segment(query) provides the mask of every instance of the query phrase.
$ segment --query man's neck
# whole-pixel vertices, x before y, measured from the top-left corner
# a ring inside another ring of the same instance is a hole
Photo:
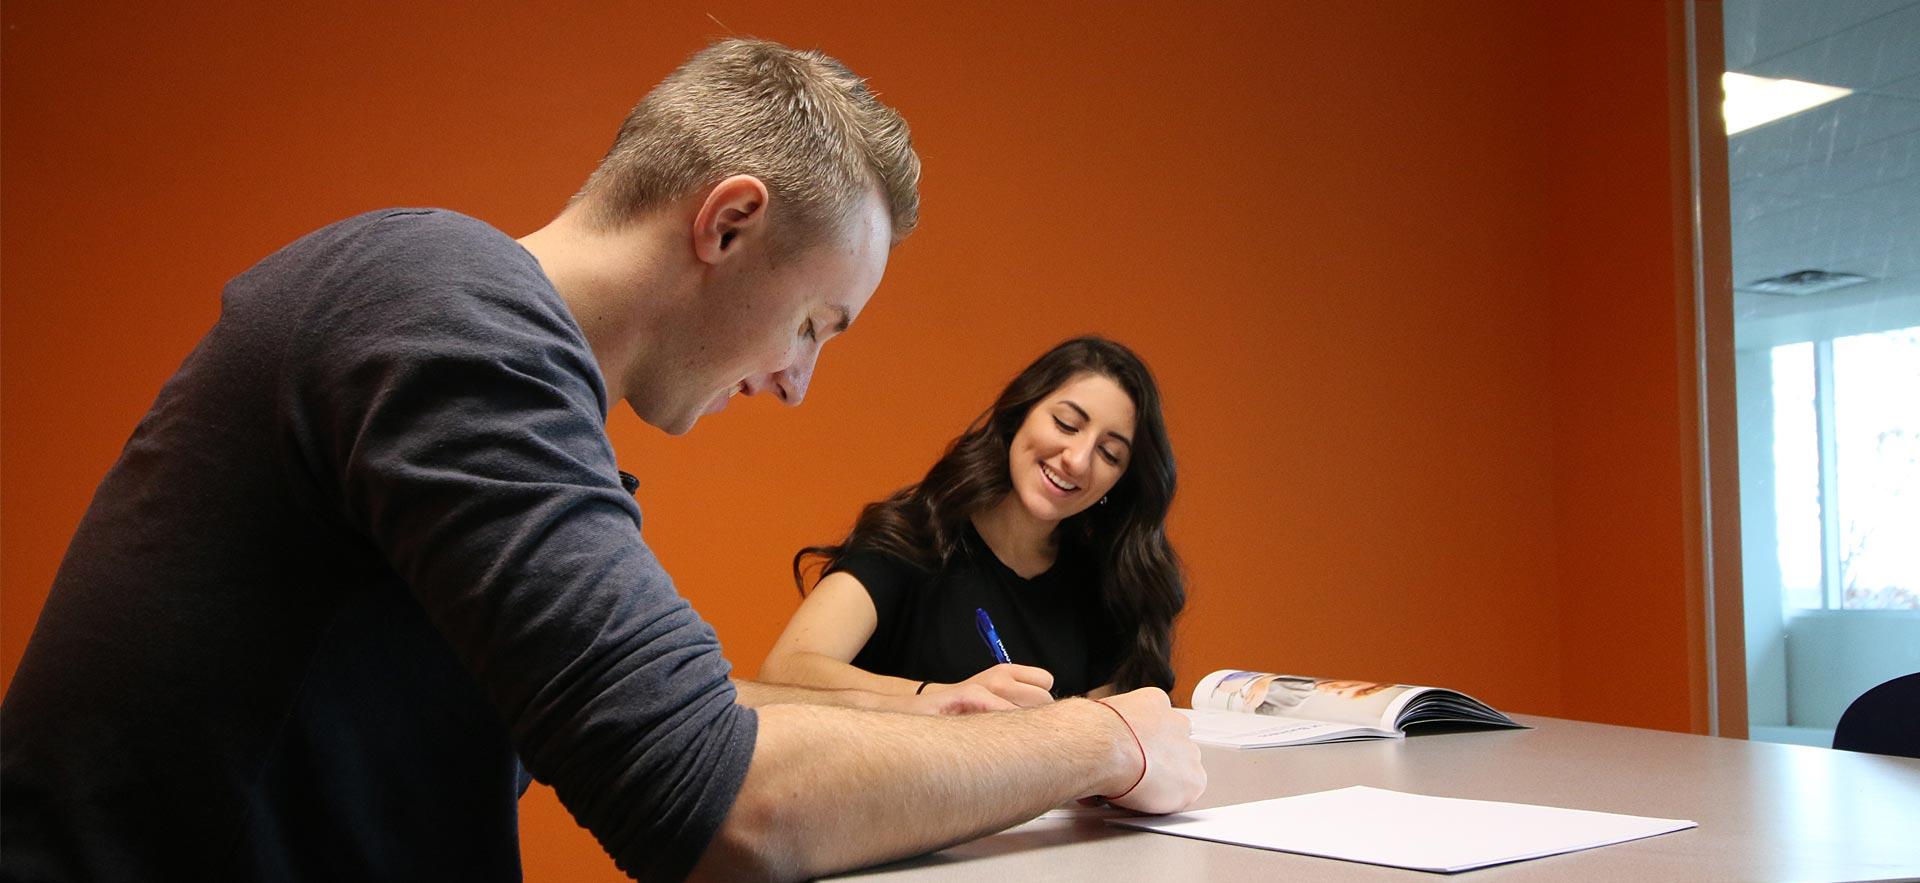
[[[601,230],[588,223],[580,210],[570,210],[542,228],[518,240],[535,257],[588,340],[612,401],[626,400],[630,391],[625,388],[633,367],[648,358],[648,341],[659,340],[678,290],[675,265],[664,255],[661,216],[644,217],[614,230]]]

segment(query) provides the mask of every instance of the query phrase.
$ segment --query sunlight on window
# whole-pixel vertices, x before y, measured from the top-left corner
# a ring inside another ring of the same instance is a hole
[[[1841,606],[1847,609],[1920,608],[1920,328],[1916,327],[1837,338],[1833,342],[1835,452],[1837,457]]]
[[[1772,351],[1773,440],[1778,551],[1782,580],[1782,604],[1788,608],[1822,607],[1822,545],[1820,517],[1819,461],[1813,343],[1802,343],[1775,347]]]

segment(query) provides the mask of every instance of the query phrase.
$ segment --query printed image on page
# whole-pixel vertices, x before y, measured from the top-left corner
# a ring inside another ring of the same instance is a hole
[[[1192,704],[1194,709],[1232,711],[1265,715],[1390,727],[1408,693],[1420,688],[1364,681],[1316,678],[1223,669],[1207,676],[1195,687]]]

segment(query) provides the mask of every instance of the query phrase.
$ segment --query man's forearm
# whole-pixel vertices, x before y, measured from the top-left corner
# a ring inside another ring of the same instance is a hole
[[[752,766],[729,818],[700,864],[700,875],[715,878],[802,878],[923,852],[998,830],[1071,799],[1098,792],[1124,790],[1140,763],[1117,715],[1086,701],[1068,701],[1029,711],[949,717],[876,714],[838,708],[784,704],[763,707]]]

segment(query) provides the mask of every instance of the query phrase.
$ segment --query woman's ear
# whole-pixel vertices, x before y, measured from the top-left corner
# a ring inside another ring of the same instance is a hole
[[[744,244],[766,238],[769,198],[768,188],[759,178],[749,175],[736,175],[721,181],[708,191],[694,215],[691,233],[694,254],[703,264],[717,264],[740,252]]]

